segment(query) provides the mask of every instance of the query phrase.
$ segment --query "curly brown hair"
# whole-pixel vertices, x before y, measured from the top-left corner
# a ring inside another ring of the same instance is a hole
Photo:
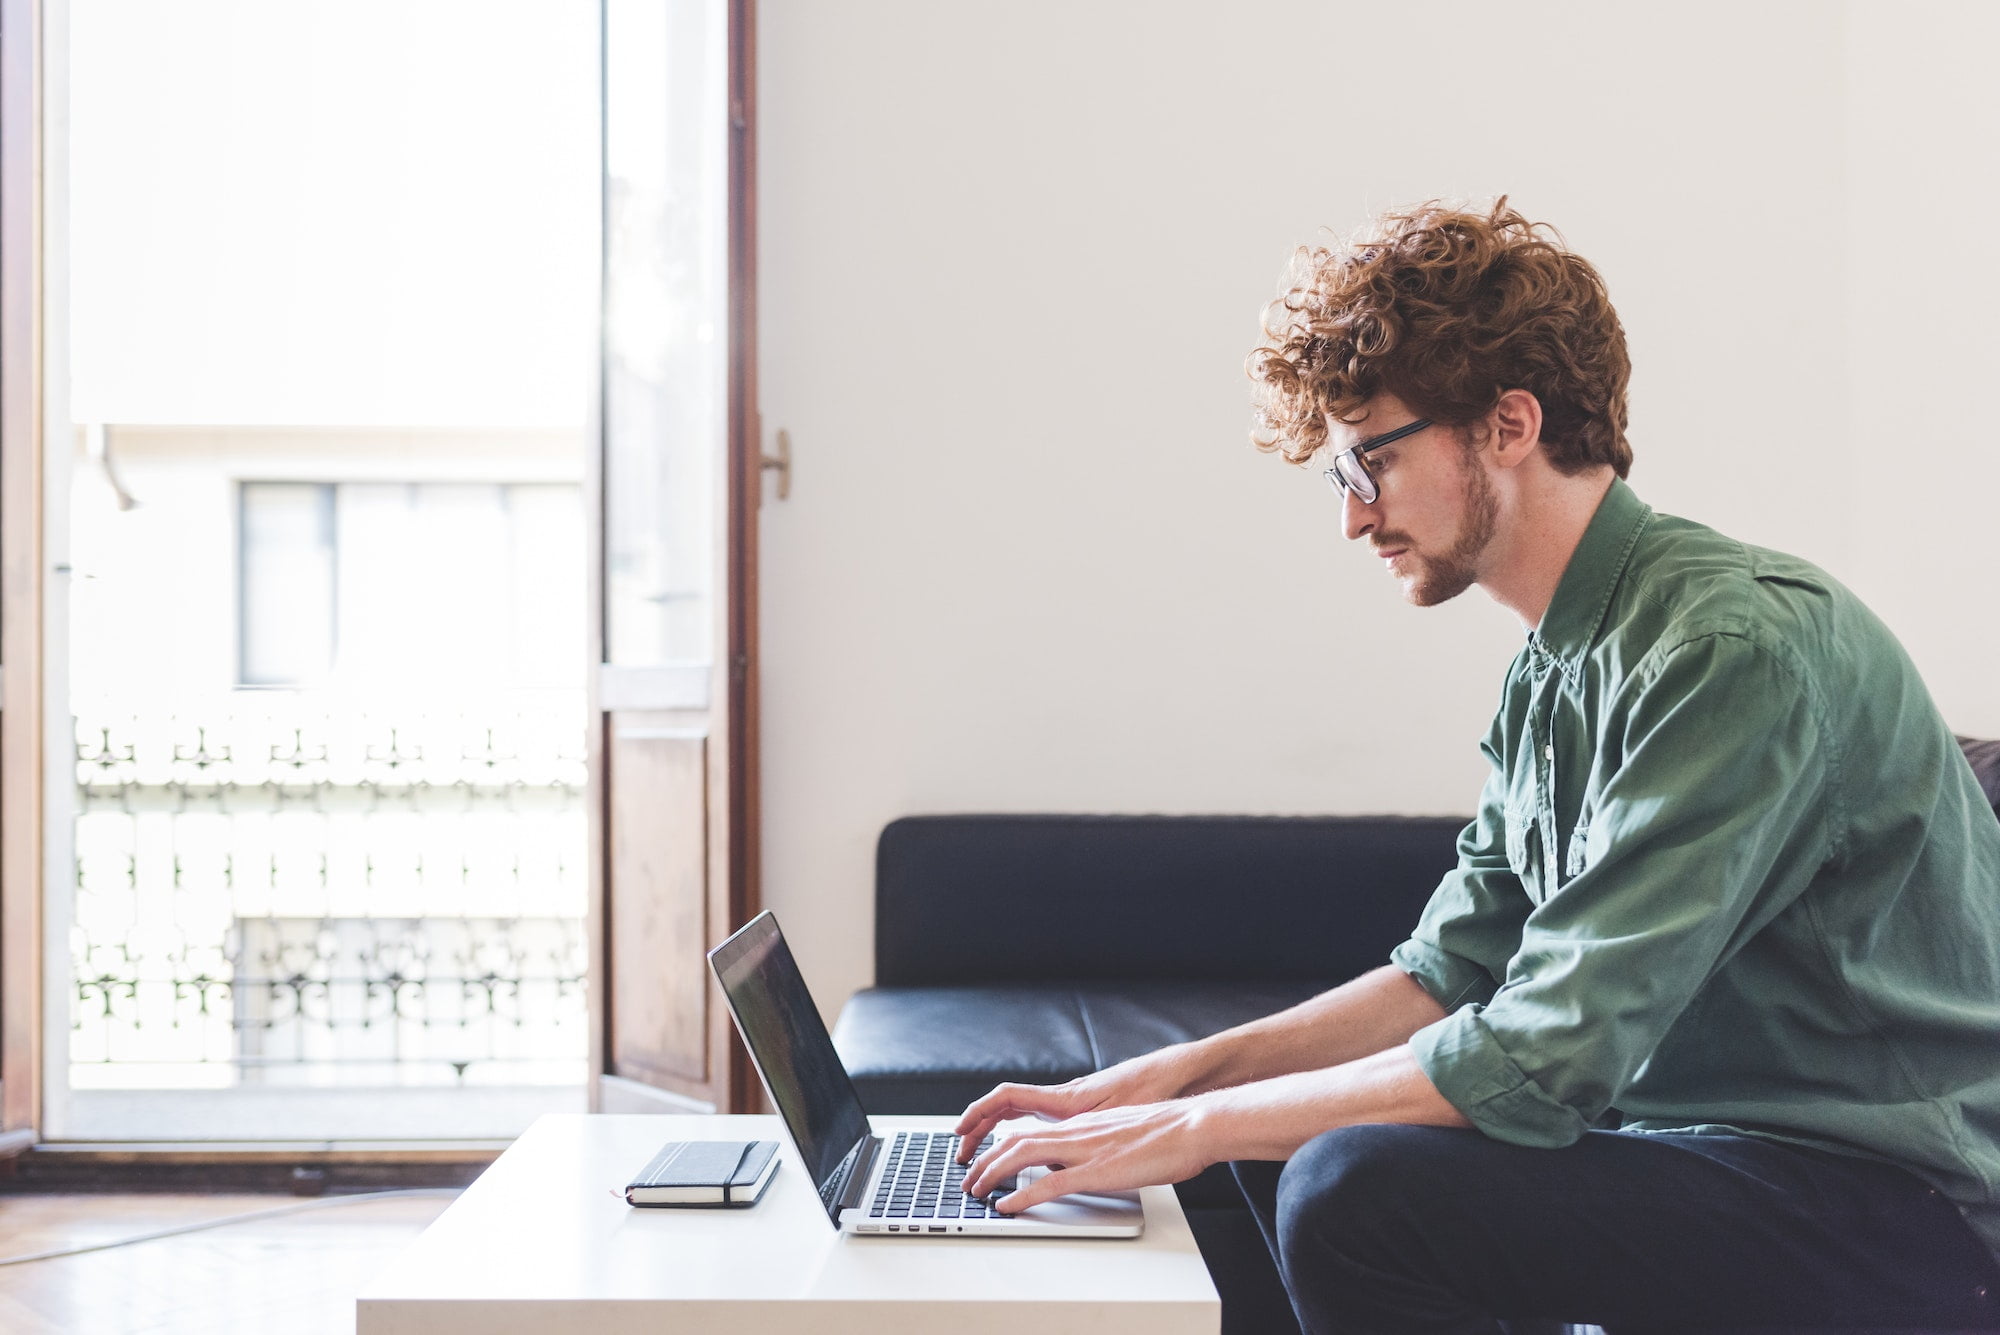
[[[1622,328],[1599,273],[1546,224],[1531,223],[1502,197],[1484,214],[1454,209],[1436,201],[1384,215],[1343,246],[1301,248],[1287,277],[1287,290],[1267,307],[1262,325],[1268,342],[1251,353],[1247,369],[1258,386],[1257,446],[1302,464],[1327,442],[1326,413],[1347,422],[1375,394],[1387,390],[1424,418],[1463,427],[1487,415],[1507,388],[1534,393],[1543,411],[1542,445],[1552,465],[1567,475],[1608,464],[1622,477],[1630,471],[1626,395],[1630,367]]]

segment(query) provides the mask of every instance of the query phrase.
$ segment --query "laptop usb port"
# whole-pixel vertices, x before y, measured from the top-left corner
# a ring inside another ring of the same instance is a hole
[[[928,1230],[933,1233],[945,1233],[949,1231],[947,1226],[935,1225],[930,1225]]]

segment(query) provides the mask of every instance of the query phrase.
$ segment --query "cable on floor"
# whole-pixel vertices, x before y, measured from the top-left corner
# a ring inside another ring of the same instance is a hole
[[[408,1188],[317,1198],[262,1210],[240,1213],[109,1241],[0,1258],[0,1267],[69,1256],[109,1249],[240,1223],[286,1215],[323,1207],[396,1197],[425,1196],[459,1196],[464,1188]]]

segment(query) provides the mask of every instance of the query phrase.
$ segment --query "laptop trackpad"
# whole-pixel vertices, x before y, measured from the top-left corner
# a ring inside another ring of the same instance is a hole
[[[1016,1217],[1054,1224],[1121,1221],[1135,1222],[1143,1217],[1139,1194],[1135,1189],[1111,1192],[1085,1192],[1073,1193],[1029,1208]],[[1016,1175],[1019,1186],[1024,1187],[1046,1175],[1049,1169],[1031,1166]]]

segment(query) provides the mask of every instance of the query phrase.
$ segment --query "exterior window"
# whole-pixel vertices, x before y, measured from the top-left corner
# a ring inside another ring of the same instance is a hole
[[[248,482],[241,485],[239,509],[239,681],[246,686],[315,686],[323,683],[333,668],[337,629],[336,610],[335,487],[331,484]]]
[[[240,491],[240,684],[255,687],[334,687],[400,693],[581,685],[582,608],[572,594],[582,538],[577,489],[573,484],[243,482]]]

